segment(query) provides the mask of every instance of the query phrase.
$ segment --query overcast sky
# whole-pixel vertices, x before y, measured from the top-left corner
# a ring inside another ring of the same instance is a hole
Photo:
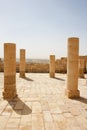
[[[29,58],[49,58],[49,54],[53,54],[58,58],[65,56],[67,56],[67,38],[70,37],[79,37],[80,39],[80,43],[79,54],[82,55],[87,55],[87,0],[0,0],[0,57],[3,57],[3,49],[4,43],[8,42],[12,43],[16,43],[17,53],[17,59],[19,56],[19,49],[24,48],[22,49],[26,49],[26,57]]]

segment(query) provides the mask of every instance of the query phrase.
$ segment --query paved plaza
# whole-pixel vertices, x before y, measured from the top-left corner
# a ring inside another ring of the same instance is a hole
[[[79,84],[78,88],[80,91],[80,98],[76,99],[69,99],[65,96],[66,82],[66,74],[55,74],[55,78],[50,78],[48,73],[26,73],[26,77],[24,78],[19,78],[19,73],[16,74],[16,85],[18,97],[16,98],[12,101],[3,100],[2,95],[4,84],[4,73],[0,73],[0,130],[87,130],[87,75],[85,75],[85,78],[79,78]]]

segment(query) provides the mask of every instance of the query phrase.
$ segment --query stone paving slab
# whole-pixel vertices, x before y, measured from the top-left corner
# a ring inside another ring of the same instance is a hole
[[[81,97],[77,99],[69,99],[65,96],[66,80],[66,74],[56,74],[56,78],[49,78],[49,74],[41,73],[27,73],[25,78],[19,78],[19,73],[16,74],[16,84],[18,97],[16,98],[12,101],[7,101],[2,99],[3,85],[4,84],[3,77],[4,77],[3,73],[0,73],[0,130],[87,130],[87,79],[87,75],[85,75],[86,78],[82,79],[79,78],[79,85],[80,95]]]

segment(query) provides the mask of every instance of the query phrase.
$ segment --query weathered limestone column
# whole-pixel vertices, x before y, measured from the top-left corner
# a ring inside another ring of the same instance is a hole
[[[69,38],[68,41],[68,50],[67,65],[67,85],[66,94],[68,97],[69,98],[76,98],[80,96],[80,93],[78,89],[78,64],[79,50],[79,38],[71,37],[73,38]]]
[[[87,83],[87,60],[86,62],[86,85]]]
[[[6,99],[12,99],[16,97],[17,96],[16,91],[16,45],[12,43],[5,43],[4,46],[4,87],[3,98]]]
[[[86,74],[87,72],[87,60],[86,62]]]
[[[80,78],[84,78],[84,59],[79,59],[79,76]]]
[[[20,49],[20,77],[24,78],[25,76],[25,69],[26,65],[25,56],[25,49]]]
[[[55,55],[50,55],[50,66],[49,67],[50,77],[53,78],[55,77]]]

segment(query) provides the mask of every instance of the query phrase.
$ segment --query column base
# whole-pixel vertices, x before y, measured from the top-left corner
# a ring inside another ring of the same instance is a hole
[[[65,90],[65,95],[69,98],[79,98],[80,96],[80,91],[78,90]]]
[[[17,96],[16,92],[4,92],[2,93],[3,95],[3,99],[10,100],[14,99],[16,96],[17,98]]]
[[[84,75],[79,75],[79,78],[84,78]]]
[[[50,78],[55,78],[55,74],[54,73],[50,73]]]
[[[25,78],[25,72],[20,72],[20,76],[21,78]]]

